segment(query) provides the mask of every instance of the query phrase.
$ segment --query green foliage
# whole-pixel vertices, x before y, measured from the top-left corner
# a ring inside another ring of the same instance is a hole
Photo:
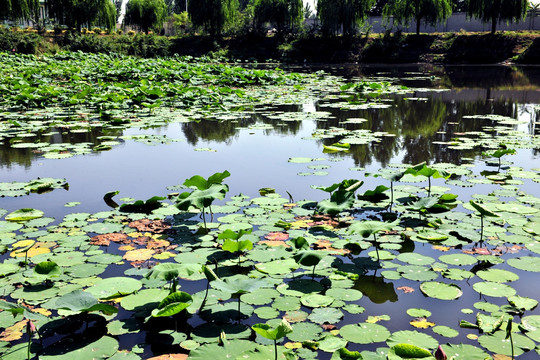
[[[363,181],[359,181],[355,179],[346,179],[340,183],[336,183],[328,187],[314,187],[314,188],[331,193],[330,199],[321,201],[317,204],[317,212],[332,215],[336,215],[350,208],[354,202],[354,194],[357,189],[363,185]]]
[[[503,21],[519,21],[526,15],[528,2],[527,0],[502,0],[498,1],[486,0],[467,0],[467,14],[471,17],[478,18],[485,22],[491,22],[491,32],[495,34],[497,23]]]
[[[95,26],[101,26],[110,29],[114,29],[116,24],[116,8],[110,0],[83,0],[79,1],[75,0],[51,0],[46,2],[50,18],[55,19],[57,24],[67,25],[68,27],[80,29],[84,26],[88,27]]]
[[[163,24],[167,16],[167,6],[163,0],[130,0],[127,5],[124,22],[128,25],[134,25],[139,26],[146,34],[151,30],[156,32],[160,32],[163,26]]]
[[[321,21],[322,31],[324,35],[336,35],[342,28],[343,34],[348,35],[354,34],[358,22],[365,20],[370,10],[375,3],[375,0],[319,0],[317,3],[317,13]]]
[[[269,325],[260,323],[253,325],[252,328],[255,332],[268,339],[273,340],[278,340],[282,338],[293,331],[291,325],[283,318],[276,328],[272,329]]]
[[[201,29],[212,36],[216,36],[220,35],[225,25],[233,19],[238,9],[238,0],[201,0],[197,1],[188,1],[188,12],[194,27]]]
[[[170,294],[162,300],[159,304],[157,308],[152,311],[152,317],[164,317],[176,315],[186,308],[192,304],[193,300],[190,294],[181,291],[177,291]]]
[[[414,20],[416,27],[416,34],[419,35],[420,26],[422,21],[427,24],[435,25],[434,24],[445,21],[452,14],[452,2],[449,0],[390,0],[385,6],[383,10],[383,15],[387,18],[393,17],[393,21],[400,23],[409,24],[410,20]]]
[[[276,28],[279,34],[281,34],[286,30],[296,27],[301,23],[303,12],[302,0],[255,0],[254,11],[254,27],[260,30],[263,29],[265,24],[269,23]]]
[[[0,19],[6,19],[14,21],[22,20],[22,21],[34,19],[37,19],[39,15],[39,0],[0,0]]]

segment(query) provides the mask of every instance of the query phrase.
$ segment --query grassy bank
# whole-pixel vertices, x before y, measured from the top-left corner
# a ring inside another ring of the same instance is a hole
[[[270,60],[286,62],[337,63],[361,62],[366,63],[408,63],[415,62],[469,64],[510,62],[529,64],[540,64],[540,33],[536,32],[462,33],[424,34],[419,35],[395,33],[379,34],[349,38],[325,38],[318,36],[302,36],[283,38],[253,34],[217,39],[201,36],[169,37],[139,34],[123,35],[118,34],[106,35],[69,33],[55,34],[38,34],[34,32],[0,30],[0,51],[8,51],[28,54],[51,53],[66,50],[97,53],[101,52],[108,53],[113,52],[145,57],[166,56],[177,54],[182,55],[224,57],[232,59],[266,61]]]

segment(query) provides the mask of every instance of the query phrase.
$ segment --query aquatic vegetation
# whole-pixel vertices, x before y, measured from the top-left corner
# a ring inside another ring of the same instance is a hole
[[[387,78],[341,90],[345,80],[325,74],[301,75],[176,58],[145,60],[119,56],[61,54],[41,59],[16,56],[6,59],[6,67],[14,70],[14,80],[2,77],[0,141],[7,150],[54,165],[79,160],[113,159],[109,171],[121,170],[121,179],[99,188],[100,176],[86,175],[100,191],[97,196],[69,173],[68,180],[24,175],[24,181],[0,183],[0,195],[5,197],[0,210],[0,328],[1,357],[58,359],[90,356],[135,359],[174,354],[195,359],[246,358],[351,359],[448,358],[485,359],[495,354],[534,356],[540,337],[536,294],[528,286],[540,268],[538,169],[525,164],[519,153],[537,147],[538,135],[520,132],[521,120],[506,116],[481,115],[473,118],[441,106],[441,113],[457,117],[442,127],[437,117],[429,126],[440,140],[433,144],[412,120],[438,100],[422,94],[414,97]],[[265,148],[257,133],[303,134],[295,156],[287,152],[289,144],[277,143]],[[503,142],[516,149],[515,164],[503,160],[504,172],[488,170],[497,163],[480,159],[482,152],[495,154]],[[153,149],[150,157],[133,158],[134,173],[126,174],[115,155],[130,146]],[[243,167],[250,170],[232,177],[227,170],[206,177],[191,174],[204,172],[211,164],[237,171]],[[331,186],[313,186],[295,174],[327,176]],[[151,185],[139,192],[131,177],[151,173]],[[247,142],[240,155],[230,153],[227,141]],[[256,152],[277,156],[283,167],[260,156],[248,161]],[[167,173],[158,173],[157,156],[167,161]],[[82,187],[89,199],[74,198],[72,191]],[[168,187],[150,195],[161,179]],[[179,138],[171,133],[183,130],[192,137]],[[376,159],[384,168],[377,171],[371,159]],[[398,108],[400,103],[414,103],[416,107]],[[192,149],[214,149],[218,152],[196,152]],[[189,157],[202,164],[195,170]],[[51,99],[39,95],[51,89]],[[414,165],[391,162],[426,162]],[[42,70],[43,79],[31,67]]]

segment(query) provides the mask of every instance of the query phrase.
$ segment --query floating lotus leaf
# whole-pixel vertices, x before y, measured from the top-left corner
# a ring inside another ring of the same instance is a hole
[[[373,343],[386,341],[390,335],[390,333],[384,326],[376,324],[364,323],[357,324],[352,324],[343,326],[340,330],[340,335],[347,340],[355,343],[362,344],[369,344]]]
[[[438,282],[425,282],[420,285],[420,290],[427,296],[438,299],[445,300],[453,300],[458,298],[462,296],[462,291],[457,285],[453,284],[449,284]]]
[[[274,319],[278,317],[280,313],[279,311],[271,307],[259,307],[254,310],[254,311],[257,316],[262,319]]]
[[[105,336],[87,345],[81,346],[82,344],[75,342],[70,343],[66,346],[66,342],[62,342],[63,347],[57,346],[50,346],[45,349],[43,354],[40,355],[40,359],[50,360],[54,359],[67,360],[75,359],[86,360],[92,360],[102,358],[108,358],[117,352],[119,345],[117,340],[109,336]]]
[[[5,216],[5,220],[13,222],[23,222],[28,221],[34,219],[40,218],[44,216],[44,212],[40,210],[29,208],[24,208],[12,212],[9,214]]]
[[[508,285],[500,283],[490,282],[478,282],[473,285],[473,289],[479,293],[483,295],[491,296],[496,297],[505,297],[512,296],[516,294],[516,292],[513,288]]]
[[[416,317],[427,317],[431,316],[431,312],[427,310],[423,309],[415,308],[411,308],[406,311],[406,312],[409,316]]]
[[[415,253],[403,253],[397,256],[397,260],[413,265],[427,265],[432,264],[435,260],[431,257]]]
[[[354,289],[336,288],[331,288],[326,291],[325,295],[332,297],[337,300],[348,301],[356,301],[361,299],[363,295],[360,291]]]
[[[507,264],[517,269],[534,272],[540,272],[540,258],[536,257],[526,256],[522,256],[524,257],[512,258],[507,260]]]
[[[261,272],[273,275],[282,274],[287,274],[297,269],[299,265],[291,258],[281,260],[276,260],[263,263],[255,264],[256,269]]]
[[[261,288],[252,292],[241,295],[241,301],[248,304],[255,305],[263,305],[271,303],[273,299],[279,296],[279,293],[273,289]]]
[[[292,311],[300,309],[301,305],[300,300],[300,298],[291,296],[282,296],[284,297],[279,297],[275,299],[271,306],[281,311]]]
[[[495,353],[509,356],[513,354],[517,356],[521,355],[525,351],[529,351],[535,348],[535,343],[527,337],[516,333],[512,334],[512,338],[514,347],[512,353],[512,349],[510,339],[506,339],[506,331],[500,330],[491,335],[483,335],[478,338],[478,343],[490,351]]]
[[[458,331],[452,328],[442,325],[438,325],[432,328],[432,330],[436,333],[440,335],[445,337],[452,338],[456,337],[460,334],[459,333]]]
[[[517,204],[497,204],[497,208],[501,211],[505,211],[507,212],[520,214],[527,215],[533,214],[538,212],[538,209],[520,204],[515,203]]]
[[[119,296],[128,295],[138,290],[142,287],[141,281],[132,278],[124,277],[110,277],[102,280],[85,290],[90,293],[99,299],[104,299],[111,298]]]
[[[172,316],[177,314],[189,306],[190,306],[193,300],[190,294],[180,291],[170,294],[166,297],[158,304],[157,309],[152,310],[152,316],[157,317]]]
[[[235,359],[239,357],[244,353],[255,349],[257,345],[253,342],[245,340],[227,340],[221,345],[213,343],[203,345],[191,351],[190,350],[189,358],[195,360],[200,360],[217,359],[226,358]]]
[[[338,309],[334,308],[315,308],[309,316],[309,320],[315,323],[322,324],[326,323],[330,324],[334,324],[339,322],[343,317],[343,312]]]
[[[446,255],[441,255],[439,258],[440,261],[447,264],[452,265],[460,265],[458,266],[467,265],[472,265],[477,263],[477,259],[473,256],[465,254],[450,254]]]
[[[319,339],[322,332],[322,328],[315,324],[307,322],[303,322],[301,323],[296,323],[292,325],[293,332],[288,335],[287,336],[290,341],[298,342],[307,341],[316,341]]]
[[[434,338],[429,335],[416,331],[412,331],[407,330],[403,331],[399,331],[395,332],[390,336],[386,342],[388,346],[392,347],[398,344],[409,344],[421,347],[428,349],[434,349],[438,347],[438,342]]]
[[[433,358],[431,352],[421,347],[410,344],[396,344],[389,349],[388,355],[389,359],[392,359],[392,355],[397,356],[401,359],[410,359]]]
[[[299,279],[295,280],[282,284],[278,285],[276,289],[283,295],[296,296],[300,297],[306,294],[317,293],[322,292],[324,288],[321,284],[315,281],[306,279]]]
[[[118,309],[111,305],[99,303],[96,297],[89,293],[81,290],[76,290],[62,296],[56,300],[56,307],[59,309],[66,309],[76,313],[97,311],[102,312],[107,315],[110,315],[118,312]]]
[[[530,310],[534,309],[538,304],[537,300],[526,297],[522,297],[517,295],[515,296],[509,296],[507,299],[510,305],[511,305],[523,311]]]
[[[302,305],[312,308],[324,307],[328,306],[334,302],[334,298],[332,297],[319,294],[309,294],[302,296],[301,299],[300,298]]]
[[[491,358],[491,356],[481,349],[472,345],[466,344],[446,344],[441,346],[449,359],[453,358],[457,359],[461,358],[471,360],[487,360]]]
[[[503,283],[506,282],[515,281],[519,279],[518,275],[506,270],[500,269],[489,269],[485,270],[481,270],[476,273],[477,276],[486,281]]]

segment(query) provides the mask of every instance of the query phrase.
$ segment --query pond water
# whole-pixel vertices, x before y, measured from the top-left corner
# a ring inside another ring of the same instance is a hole
[[[193,121],[168,121],[141,127],[93,127],[81,132],[57,124],[29,139],[35,143],[110,145],[108,151],[92,151],[59,158],[46,158],[39,147],[14,147],[8,133],[0,146],[0,170],[2,183],[25,182],[39,178],[65,179],[68,185],[46,192],[0,198],[3,215],[24,207],[42,210],[51,223],[10,230],[3,220],[3,234],[15,234],[1,241],[7,251],[2,259],[7,265],[14,240],[37,239],[47,234],[46,226],[78,226],[72,222],[81,221],[82,231],[91,236],[108,231],[84,230],[96,213],[113,211],[102,198],[108,192],[119,191],[113,200],[129,202],[183,191],[182,182],[198,173],[204,177],[227,170],[232,174],[223,181],[230,187],[225,200],[216,200],[213,205],[233,205],[232,212],[243,215],[241,207],[254,207],[235,194],[258,199],[260,188],[272,188],[287,201],[305,204],[309,210],[291,213],[299,217],[312,212],[308,202],[327,199],[329,194],[311,186],[328,186],[348,178],[365,181],[356,193],[361,194],[380,185],[390,186],[388,179],[366,175],[381,173],[381,169],[396,171],[423,162],[454,174],[450,179],[431,178],[432,193],[457,193],[460,217],[434,216],[455,229],[440,228],[448,240],[430,243],[414,234],[429,228],[418,213],[412,217],[405,198],[416,192],[426,197],[427,178],[407,176],[406,181],[395,183],[397,213],[403,215],[399,235],[389,233],[381,249],[381,268],[372,247],[348,255],[324,258],[314,278],[323,284],[331,278],[342,288],[360,290],[364,297],[352,302],[366,309],[346,308],[345,315],[330,323],[338,330],[349,324],[376,322],[399,339],[397,332],[405,330],[431,335],[438,343],[471,344],[492,354],[507,351],[480,345],[475,337],[483,335],[476,329],[459,328],[460,319],[476,324],[477,303],[491,303],[498,310],[509,302],[503,288],[487,294],[472,288],[481,281],[477,271],[493,268],[519,275],[519,280],[508,283],[519,296],[540,300],[537,278],[537,262],[531,262],[532,272],[508,265],[508,259],[537,258],[540,166],[539,156],[540,67],[476,66],[375,65],[371,66],[346,66],[294,67],[286,70],[310,73],[321,70],[354,83],[366,77],[408,87],[399,93],[374,99],[375,106],[366,106],[351,95],[321,87],[291,100],[258,104],[250,109],[207,116]],[[118,339],[120,348],[144,358],[166,351],[186,352],[193,344],[162,346],[172,340],[159,338],[150,328],[130,333],[108,331]],[[180,247],[171,250],[173,257],[199,248],[186,240],[198,229],[199,215],[175,215],[166,211],[149,216],[166,217],[180,231],[167,239]],[[311,325],[333,318],[332,307],[303,305],[300,309],[310,315],[324,309],[293,331],[305,334],[290,341],[322,340]],[[416,317],[405,312],[414,307],[431,311],[427,321],[459,331],[457,337],[445,337],[428,328],[414,328],[408,323]],[[457,284],[462,292],[457,300],[444,300],[424,295],[419,285],[432,281]],[[471,232],[480,231],[480,219],[468,203],[472,198],[502,216],[491,223],[486,216],[485,244],[470,240]],[[379,220],[389,204],[362,200],[352,215],[355,220]],[[279,220],[294,222],[293,215],[253,221],[254,240],[284,230],[273,225]],[[370,351],[387,346],[384,341],[360,341],[350,326],[348,350]],[[323,239],[337,241],[334,231],[320,228],[290,231],[290,237],[307,234],[310,242]],[[111,265],[99,277],[130,276],[141,277],[128,262]],[[221,324],[219,318],[194,315],[177,326],[189,329],[208,323]],[[87,254],[126,254],[115,242],[108,247],[85,247]],[[181,290],[192,294],[206,290],[206,281],[180,281]],[[501,143],[517,152],[503,156],[501,168],[493,157],[481,155],[499,148]],[[460,256],[498,256],[505,263],[469,262]],[[496,206],[528,197],[519,204],[533,210],[523,213]],[[13,284],[1,283],[5,300],[24,299],[20,294],[11,298],[11,286],[23,282],[19,276]],[[241,220],[222,219],[228,213],[217,206],[211,223],[233,223]],[[299,356],[329,359],[332,352],[303,350]],[[349,151],[328,152],[323,149],[339,141],[351,144]],[[241,272],[252,273],[254,264],[262,261],[260,256],[247,258]],[[223,260],[221,277],[233,271],[236,257]],[[539,355],[526,343],[520,359],[535,359]],[[133,313],[122,306],[114,321],[132,318]],[[218,233],[215,229],[206,237],[201,234],[202,249],[214,249],[207,237]],[[58,333],[44,340],[46,347],[67,336]],[[267,320],[253,315],[240,323],[250,325]],[[31,264],[48,259],[46,253],[29,258]],[[161,260],[155,259],[135,264],[144,269]],[[439,266],[467,270],[467,273],[449,273]],[[416,277],[404,278],[403,274],[428,272],[432,275]],[[106,334],[108,330],[96,320],[96,332]],[[172,324],[162,320],[157,327],[169,331]],[[274,208],[264,208],[251,214],[260,217]],[[159,117],[165,109],[137,117]],[[350,275],[354,282],[335,274],[334,269]],[[525,310],[524,315],[540,315],[539,309]],[[537,226],[533,232],[520,230],[526,224]],[[292,279],[277,271],[273,279]],[[414,259],[402,256],[413,253],[427,258]],[[403,238],[409,238],[399,246],[387,246]],[[304,279],[310,279],[311,267],[306,267]],[[157,283],[146,281],[145,288],[155,288]],[[236,324],[236,319],[226,317],[225,324]],[[521,319],[517,314],[514,318],[515,331]],[[331,272],[331,259],[340,258]],[[489,285],[501,283],[489,276]],[[381,328],[372,328],[370,334],[382,332]],[[457,256],[445,262],[442,255]],[[342,243],[328,249],[344,248]],[[347,237],[344,232],[337,232],[342,239]],[[420,337],[419,343],[431,341]],[[532,337],[538,343],[536,332]]]

